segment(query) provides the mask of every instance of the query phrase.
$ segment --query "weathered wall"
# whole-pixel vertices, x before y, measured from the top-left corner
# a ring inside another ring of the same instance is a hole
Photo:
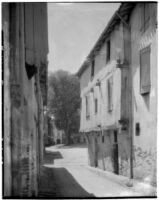
[[[117,125],[118,121],[120,118],[120,99],[121,95],[120,91],[121,85],[121,74],[120,69],[116,69],[116,63],[112,61],[111,64],[109,64],[101,71],[95,77],[92,82],[89,83],[87,87],[81,93],[82,100],[81,119],[81,128],[80,126],[81,131],[86,130],[88,131],[93,130],[101,123],[102,127]],[[113,108],[112,112],[108,112],[108,108],[107,87],[107,81],[112,75],[113,77]],[[89,95],[90,97],[90,119],[86,120],[86,110],[85,95]],[[94,99],[97,98],[98,100],[98,111],[99,112],[95,113],[94,104]],[[101,80],[101,86],[95,86],[97,79]],[[91,88],[94,88],[94,93],[90,92]],[[103,120],[106,119],[108,120]]]
[[[81,123],[80,130],[83,132],[87,132],[86,135],[88,147],[89,160],[89,164],[115,173],[115,166],[114,144],[115,146],[114,130],[118,130],[117,136],[118,148],[118,155],[116,155],[118,159],[118,173],[123,175],[130,176],[130,141],[129,137],[128,128],[124,131],[119,128],[119,120],[123,117],[129,117],[128,114],[129,110],[128,105],[129,104],[128,97],[129,84],[125,80],[126,77],[128,80],[128,67],[123,69],[117,68],[116,60],[119,59],[124,63],[124,59],[127,59],[127,55],[124,50],[125,45],[123,25],[121,24],[116,26],[108,39],[110,39],[111,43],[111,57],[110,61],[106,64],[106,41],[103,45],[95,57],[95,75],[92,81],[90,79],[91,74],[90,67],[83,73],[80,79],[81,87],[82,88],[81,93],[82,104],[81,109]],[[112,76],[113,78],[113,94],[112,99],[113,103],[113,107],[111,112],[108,111],[108,97],[107,80]],[[85,95],[90,95],[90,119],[86,119],[86,108]],[[94,108],[94,98],[98,98],[98,113],[95,113]],[[100,86],[95,86],[97,80],[100,80]],[[101,130],[96,126],[101,125]],[[93,87],[94,91],[90,92]]]
[[[134,138],[134,177],[140,178],[150,182],[155,182],[156,170],[156,150],[157,128],[157,68],[157,32],[156,28],[157,18],[157,3],[150,3],[150,23],[149,28],[143,34],[140,29],[141,27],[141,13],[142,13],[141,9],[143,4],[139,4],[133,11],[130,20],[131,27],[131,31],[132,57],[133,83],[133,95],[134,102],[133,106],[134,118],[133,132]],[[140,90],[140,50],[150,45],[151,50],[150,51],[150,73],[151,87],[150,94],[145,96],[141,95]],[[136,136],[135,126],[136,122],[140,124],[140,135]]]
[[[10,27],[9,20],[9,8],[8,4],[2,4],[2,43],[3,47],[2,55],[2,59],[3,85],[3,92],[4,96],[3,103],[3,113],[4,119],[3,124],[3,131],[4,129],[3,138],[4,152],[5,157],[3,157],[4,165],[4,177],[5,175],[4,184],[5,186],[4,191],[4,195],[11,195],[11,184],[12,180],[11,173],[11,151],[10,147],[11,139],[11,132],[10,128],[11,124],[10,117],[11,119],[11,110],[10,91],[10,73],[9,58],[10,54],[9,49],[10,48],[9,41],[9,25]],[[5,94],[4,92],[5,90]]]
[[[123,29],[121,24],[120,26],[116,27],[110,38],[111,40],[111,58],[110,62],[106,63],[106,47],[105,42],[99,51],[95,58],[95,73],[94,77],[92,81],[90,80],[91,74],[91,68],[90,66],[85,70],[80,79],[81,89],[81,99],[82,103],[81,114],[81,122],[80,131],[90,131],[96,128],[98,124],[101,124],[103,128],[109,126],[117,125],[119,118],[120,120],[121,108],[121,80],[121,70],[116,67],[116,60],[119,55],[122,60],[123,56],[123,44],[122,31]],[[113,108],[112,112],[108,112],[108,108],[107,81],[113,75]],[[90,96],[90,119],[86,120],[86,107],[85,98],[86,94]],[[95,115],[94,108],[94,98],[98,98],[98,113]],[[102,86],[95,86],[97,80],[100,80]],[[93,88],[95,92],[90,92],[91,88]]]
[[[89,163],[90,166],[98,167],[104,170],[110,171],[111,172],[115,172],[115,168],[114,166],[115,162],[114,153],[114,145],[115,143],[114,138],[114,134],[113,130],[103,130],[102,132],[100,131],[85,133],[88,147]],[[125,176],[130,176],[130,153],[129,155],[130,150],[129,139],[128,141],[127,133],[118,134],[118,173]],[[102,136],[103,134],[103,138],[102,140]]]
[[[40,40],[43,38],[41,34],[47,38],[46,32],[43,26],[40,27],[41,19],[47,23],[46,13],[47,13],[45,4],[33,3],[13,3],[7,4],[8,8],[8,13],[11,17],[5,20],[9,25],[9,34],[10,40],[6,40],[9,44],[10,49],[5,52],[6,56],[9,61],[9,70],[10,80],[7,79],[9,86],[4,94],[10,93],[11,110],[10,108],[11,116],[9,120],[11,124],[10,135],[11,141],[6,148],[8,148],[11,152],[11,169],[9,168],[10,164],[6,158],[4,165],[6,165],[12,180],[10,184],[11,192],[8,191],[8,186],[7,182],[4,187],[6,191],[5,196],[36,196],[38,191],[38,178],[40,170],[40,163],[42,162],[43,150],[43,102],[40,85],[39,76],[39,69],[42,63],[47,69],[47,55],[48,51],[45,47],[47,44],[47,39]],[[5,143],[7,142],[6,138],[7,132],[5,129],[4,135],[5,135],[4,139]],[[45,16],[41,17],[41,11],[45,12]],[[39,25],[38,28],[32,24],[34,20],[34,24]],[[7,181],[7,180],[8,176],[5,175],[4,180]],[[7,74],[4,74],[4,79],[7,78]],[[8,126],[5,121],[4,125]],[[32,76],[28,77],[30,73]],[[44,48],[44,50],[40,50]]]
[[[81,116],[81,124],[80,128],[82,132],[86,132],[90,163],[93,166],[98,166],[109,171],[113,171],[114,164],[112,153],[113,152],[114,138],[113,133],[108,133],[105,129],[113,129],[112,125],[117,125],[119,131],[117,136],[118,144],[118,153],[119,173],[131,177],[138,178],[151,183],[155,185],[156,179],[156,150],[157,118],[157,52],[157,35],[156,31],[157,15],[157,8],[155,3],[150,3],[150,23],[149,27],[145,32],[141,32],[141,8],[143,4],[139,3],[134,8],[129,18],[128,25],[124,24],[116,27],[110,36],[111,44],[111,60],[106,65],[106,59],[103,57],[107,55],[105,42],[95,57],[95,75],[92,81],[90,78],[91,74],[91,68],[90,66],[85,70],[80,79],[81,87],[81,97],[82,101]],[[150,45],[150,69],[151,89],[150,94],[145,96],[140,94],[140,50]],[[107,103],[106,80],[113,74],[113,111],[108,113],[107,109]],[[86,119],[86,104],[85,97],[86,95],[90,96],[90,118]],[[94,108],[94,98],[98,98],[99,106],[98,113],[95,115]],[[118,123],[119,118],[123,123],[125,119],[128,125],[124,127],[125,130],[119,128]],[[119,69],[116,68],[116,59],[119,59],[124,63],[123,68]],[[138,136],[136,134],[136,123],[139,123],[140,127],[139,130],[140,132]],[[104,138],[104,142],[102,142],[100,130],[103,130]],[[94,86],[99,78],[101,85],[99,86]],[[98,124],[102,127],[97,128]],[[91,91],[93,87],[94,91],[92,93]]]

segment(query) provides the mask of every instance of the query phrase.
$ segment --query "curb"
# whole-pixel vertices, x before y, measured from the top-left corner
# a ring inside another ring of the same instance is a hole
[[[101,170],[101,169],[93,167],[87,166],[86,167],[87,169],[95,173],[100,176],[104,177],[121,185],[126,188],[138,193],[139,193],[140,196],[152,196],[156,197],[157,195],[157,188],[152,186],[149,184],[135,180],[136,179],[130,179],[127,177],[121,175],[117,175],[111,172]]]

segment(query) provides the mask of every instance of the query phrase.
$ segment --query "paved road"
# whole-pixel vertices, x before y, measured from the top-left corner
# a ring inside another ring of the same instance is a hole
[[[132,196],[139,195],[139,194],[132,192],[130,189],[110,180],[100,176],[92,171],[88,169],[87,150],[86,146],[63,146],[57,145],[59,146],[54,146],[46,148],[45,161],[42,170],[42,175],[40,183],[40,191],[39,196],[42,197],[93,197],[103,197]]]

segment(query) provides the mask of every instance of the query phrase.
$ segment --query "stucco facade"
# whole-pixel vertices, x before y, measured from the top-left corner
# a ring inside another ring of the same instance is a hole
[[[78,71],[78,75],[80,79],[81,93],[81,116],[80,131],[85,133],[87,140],[90,166],[94,166],[133,178],[137,178],[145,181],[149,180],[150,183],[155,183],[156,169],[156,150],[157,116],[156,110],[157,104],[157,36],[156,21],[157,5],[154,3],[148,3],[149,13],[149,23],[147,29],[141,31],[143,8],[146,4],[144,3],[123,3],[113,16],[84,63]],[[142,94],[140,90],[141,84],[140,78],[142,49],[151,45],[150,64],[151,90]]]
[[[157,135],[157,51],[158,53],[157,44],[157,5],[154,3],[149,3],[150,9],[149,8],[150,14],[149,26],[144,32],[141,30],[142,24],[141,25],[140,15],[143,11],[143,4],[138,4],[132,13],[130,18],[131,34],[131,61],[132,73],[133,81],[132,79],[133,89],[133,116],[134,120],[133,125],[133,134],[134,156],[134,177],[142,178],[146,181],[153,183],[157,182],[156,181],[156,173]],[[151,86],[149,94],[142,95],[140,91],[140,52],[147,47],[150,47],[150,82]],[[137,132],[136,124],[139,124],[140,130],[139,135]]]
[[[47,29],[47,8],[45,3],[2,3],[2,32],[3,36],[2,40],[3,44],[3,63],[2,63],[4,87],[3,86],[4,97],[3,101],[4,115],[4,131],[3,135],[4,143],[4,196],[7,197],[27,197],[36,196],[38,192],[38,179],[40,171],[40,163],[42,162],[43,154],[43,134],[44,130],[43,117],[43,107],[46,103],[45,99],[46,93],[42,93],[40,82],[41,79],[45,79],[44,86],[47,81],[47,56],[48,52]],[[45,68],[44,72],[40,75],[40,68]]]

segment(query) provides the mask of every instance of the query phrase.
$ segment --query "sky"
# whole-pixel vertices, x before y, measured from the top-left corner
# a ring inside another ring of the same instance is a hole
[[[114,13],[119,7],[120,3],[48,3],[48,24],[49,46],[49,51],[48,60],[49,62],[48,67],[49,73],[56,71],[60,69],[71,72],[72,73],[76,73],[79,69],[96,42],[99,37],[106,26],[108,22]]]

